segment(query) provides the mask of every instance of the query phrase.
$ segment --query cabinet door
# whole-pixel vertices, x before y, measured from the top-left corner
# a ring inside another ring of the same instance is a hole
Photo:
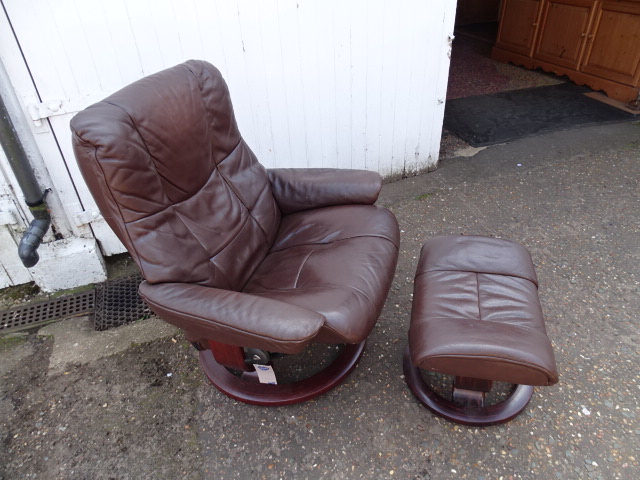
[[[541,9],[542,0],[504,0],[499,30],[496,43],[496,47],[522,54],[528,56],[532,55]]]
[[[594,0],[549,0],[545,5],[542,17],[539,40],[533,57],[551,63],[577,69],[584,49],[593,11]]]
[[[587,53],[582,70],[587,73],[610,79],[625,84],[635,86],[639,85],[640,73],[640,4],[636,2],[616,2],[610,1],[602,3],[596,14],[595,24],[592,29],[593,33],[588,35]]]

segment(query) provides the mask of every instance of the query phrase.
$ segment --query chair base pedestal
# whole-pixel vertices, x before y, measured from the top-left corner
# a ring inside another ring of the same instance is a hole
[[[212,351],[208,349],[200,351],[199,356],[201,366],[210,382],[219,390],[228,396],[244,403],[265,406],[277,406],[288,405],[307,401],[320,395],[340,384],[352,371],[363,353],[365,342],[357,344],[347,344],[339,356],[328,367],[312,376],[292,383],[273,385],[259,383],[256,372],[245,372],[240,376],[235,375],[215,360]]]
[[[472,426],[485,426],[503,423],[512,419],[520,413],[528,404],[532,396],[534,388],[528,385],[517,385],[514,391],[502,402],[491,405],[482,405],[482,401],[467,393],[459,396],[467,399],[466,404],[455,403],[440,396],[426,383],[420,374],[420,369],[412,364],[409,348],[407,346],[403,359],[403,367],[405,380],[412,392],[420,402],[436,414],[456,423]]]

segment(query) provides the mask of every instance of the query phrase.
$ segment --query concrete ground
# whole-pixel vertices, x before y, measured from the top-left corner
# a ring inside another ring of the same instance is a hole
[[[277,409],[243,405],[216,392],[199,373],[196,354],[179,333],[155,319],[101,333],[89,331],[87,319],[69,319],[33,332],[3,338],[0,343],[0,479],[345,479],[640,479],[639,342],[640,316],[640,121],[631,123],[585,128],[525,139],[484,149],[471,156],[443,160],[437,171],[385,185],[379,201],[396,213],[403,234],[400,259],[392,290],[360,364],[344,384],[312,402]],[[537,388],[526,411],[508,424],[483,428],[461,427],[434,416],[414,399],[404,384],[401,362],[409,321],[413,274],[422,242],[443,234],[480,234],[520,241],[531,251],[540,281],[540,295],[561,376],[558,386]]]

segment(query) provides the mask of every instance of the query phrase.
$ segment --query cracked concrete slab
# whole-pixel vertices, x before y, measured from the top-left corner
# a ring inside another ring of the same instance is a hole
[[[149,342],[167,337],[175,334],[179,329],[155,317],[139,321],[105,331],[95,331],[89,316],[80,316],[50,324],[40,329],[39,335],[53,337],[53,350],[49,360],[49,373],[60,373],[70,364],[86,364],[107,356],[124,351],[134,345]]]

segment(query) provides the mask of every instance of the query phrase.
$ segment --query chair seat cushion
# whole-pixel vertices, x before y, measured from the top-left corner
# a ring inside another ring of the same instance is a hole
[[[283,217],[274,245],[245,287],[243,292],[275,299],[315,311],[326,317],[325,324],[314,341],[332,343],[358,343],[364,340],[371,331],[381,311],[394,274],[399,243],[398,227],[395,217],[386,209],[371,205],[350,205],[322,208],[300,212]]]
[[[537,292],[537,281],[530,255],[521,245],[505,240],[474,236],[451,236],[434,239],[424,245],[415,278],[413,307],[409,338],[412,363],[417,367],[446,374],[529,385],[552,385],[558,380],[552,346],[546,334],[543,316]]]

